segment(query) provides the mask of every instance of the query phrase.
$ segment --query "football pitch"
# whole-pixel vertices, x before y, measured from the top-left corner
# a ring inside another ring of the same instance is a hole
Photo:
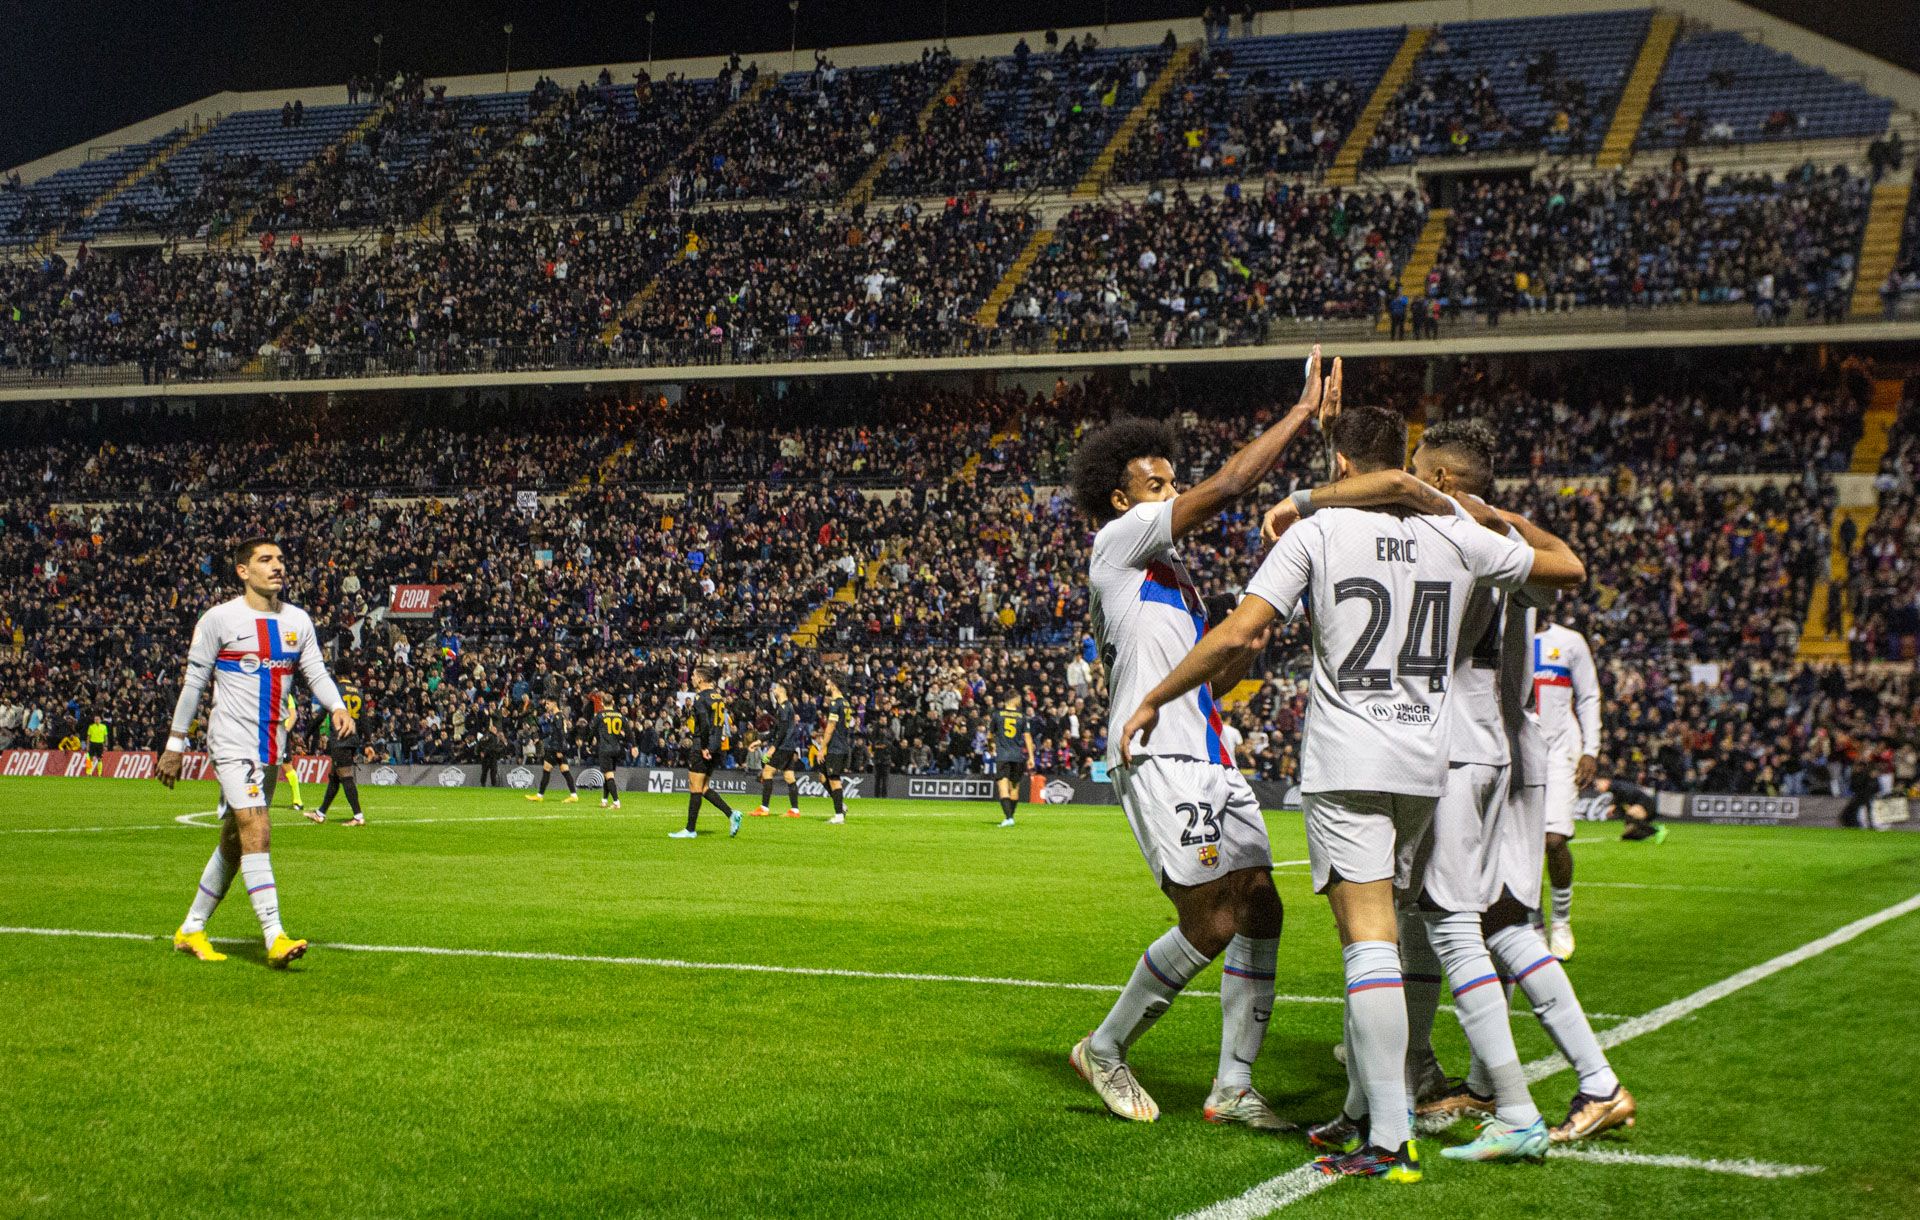
[[[814,799],[804,820],[749,819],[738,840],[707,810],[698,841],[669,841],[686,799],[628,795],[624,810],[525,801],[512,791],[365,789],[370,827],[315,826],[279,810],[272,849],[287,930],[316,944],[288,973],[266,970],[255,920],[238,885],[208,927],[231,958],[203,964],[167,950],[216,835],[175,819],[214,809],[213,785],[9,778],[0,794],[0,1216],[1146,1216],[1467,1216],[1582,1215],[1913,1216],[1920,1193],[1920,1155],[1909,1113],[1920,1063],[1920,835],[1676,825],[1664,845],[1619,843],[1617,827],[1582,825],[1570,972],[1640,1110],[1640,1125],[1531,1166],[1456,1164],[1437,1155],[1470,1127],[1424,1139],[1424,1184],[1309,1180],[1305,1139],[1210,1126],[1199,1116],[1218,1054],[1217,964],[1134,1049],[1133,1063],[1165,1113],[1153,1126],[1111,1119],[1066,1062],[1069,1046],[1098,1020],[1141,951],[1171,921],[1115,808],[1026,806],[1010,831],[993,804],[854,801],[844,828]],[[1303,1123],[1330,1118],[1342,1101],[1340,953],[1324,901],[1311,893],[1299,816],[1269,815],[1285,915],[1276,1010],[1255,1080],[1283,1115]],[[1528,1012],[1513,1023],[1542,1110],[1558,1122],[1575,1083]],[[1466,1065],[1458,1024],[1443,1011],[1436,1040],[1450,1070]]]

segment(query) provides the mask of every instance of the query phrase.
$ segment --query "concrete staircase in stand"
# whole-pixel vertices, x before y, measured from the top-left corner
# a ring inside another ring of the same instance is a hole
[[[1326,181],[1329,186],[1351,186],[1357,182],[1361,159],[1375,134],[1389,104],[1410,76],[1415,63],[1433,37],[1434,31],[1431,27],[1409,27],[1397,53],[1386,69],[1337,154],[1329,170]]]
[[[1620,168],[1626,164],[1645,117],[1655,87],[1663,71],[1680,26],[1679,18],[1671,13],[1656,12],[1650,22],[1648,31],[1635,64],[1628,76],[1608,129],[1596,158],[1596,166],[1603,169]]]

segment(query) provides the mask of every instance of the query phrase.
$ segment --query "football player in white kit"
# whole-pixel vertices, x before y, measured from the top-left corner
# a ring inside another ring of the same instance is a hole
[[[1637,1102],[1619,1081],[1593,1033],[1564,968],[1548,950],[1538,925],[1548,768],[1546,739],[1532,713],[1534,689],[1533,651],[1535,608],[1545,601],[1524,590],[1507,598],[1501,613],[1470,654],[1475,675],[1456,670],[1460,710],[1453,752],[1457,776],[1466,755],[1486,748],[1480,727],[1497,726],[1506,734],[1511,762],[1501,803],[1484,809],[1479,849],[1485,905],[1480,920],[1486,944],[1504,980],[1517,981],[1549,1035],[1580,1076],[1566,1121],[1549,1131],[1552,1143],[1581,1139],[1616,1126],[1633,1126]],[[1465,1082],[1446,1081],[1434,1056],[1430,1038],[1441,970],[1422,921],[1402,916],[1402,958],[1406,972],[1410,1030],[1408,1076],[1420,1115],[1447,1118],[1494,1112],[1498,1089],[1477,1041],[1471,1073]],[[1469,421],[1429,428],[1413,458],[1416,473],[1444,492],[1482,496],[1491,491],[1497,439],[1487,424]],[[1504,522],[1530,536],[1540,532],[1522,517],[1502,511]],[[1433,834],[1440,836],[1448,807],[1444,797]],[[1474,680],[1488,672],[1495,676],[1491,684]],[[1436,1078],[1444,1087],[1427,1091]],[[1464,1026],[1469,1013],[1459,1005]]]
[[[1260,1130],[1290,1130],[1252,1087],[1251,1072],[1271,1014],[1282,909],[1270,875],[1271,858],[1261,809],[1222,741],[1222,721],[1212,689],[1206,687],[1168,707],[1163,735],[1132,766],[1114,773],[1115,789],[1154,879],[1174,905],[1179,923],[1148,946],[1107,1018],[1070,1051],[1070,1061],[1114,1114],[1135,1121],[1157,1120],[1160,1109],[1131,1072],[1127,1052],[1198,972],[1224,952],[1220,1067],[1203,1112],[1211,1122],[1239,1122]],[[1178,440],[1170,425],[1139,419],[1121,420],[1087,438],[1074,457],[1069,480],[1078,506],[1099,524],[1089,563],[1093,625],[1110,682],[1109,724],[1123,723],[1146,690],[1166,676],[1206,630],[1205,608],[1175,549],[1180,539],[1208,525],[1227,506],[1258,486],[1320,406],[1323,388],[1317,346],[1308,362],[1305,389],[1292,411],[1233,455],[1215,474],[1183,493],[1176,488],[1172,463]],[[1119,763],[1118,739],[1109,741],[1109,762]],[[1237,657],[1241,673],[1253,656],[1251,647]],[[1228,672],[1218,690],[1227,690],[1238,676]]]
[[[269,965],[281,969],[303,956],[309,944],[284,934],[269,853],[269,778],[285,751],[284,699],[297,667],[315,701],[329,709],[335,733],[351,734],[353,719],[324,664],[312,622],[305,612],[281,600],[286,567],[280,547],[266,538],[252,538],[235,546],[231,558],[244,594],[205,611],[195,625],[181,694],[174,710],[167,746],[157,765],[158,778],[170,789],[180,776],[187,737],[204,692],[212,686],[213,702],[206,726],[207,751],[221,792],[223,811],[219,843],[204,870],[186,920],[173,937],[174,948],[204,961],[224,960],[207,939],[203,928],[238,871],[262,926]]]
[[[1574,865],[1569,843],[1575,835],[1574,814],[1578,795],[1595,777],[1602,736],[1599,686],[1592,651],[1582,634],[1558,623],[1542,623],[1535,636],[1534,662],[1537,714],[1549,748],[1546,782],[1546,864],[1552,891],[1552,919],[1549,944],[1555,956],[1565,961],[1575,952],[1575,940],[1570,920]]]
[[[1255,574],[1239,607],[1146,696],[1118,734],[1124,762],[1132,759],[1134,734],[1151,746],[1163,709],[1213,677],[1266,636],[1277,619],[1311,606],[1313,675],[1302,756],[1302,787],[1314,887],[1329,897],[1342,942],[1346,978],[1350,1087],[1340,1124],[1353,1134],[1315,1163],[1325,1173],[1418,1182],[1421,1172],[1410,1126],[1405,1074],[1407,1027],[1393,890],[1410,882],[1414,854],[1446,783],[1450,729],[1448,700],[1462,618],[1476,586],[1514,589],[1531,580],[1552,588],[1583,581],[1585,568],[1563,545],[1541,551],[1476,524],[1456,503],[1453,515],[1316,506],[1313,493],[1295,493],[1302,520],[1284,532]],[[1337,473],[1346,475],[1396,469],[1406,456],[1406,421],[1389,409],[1358,406],[1339,415],[1332,427]]]

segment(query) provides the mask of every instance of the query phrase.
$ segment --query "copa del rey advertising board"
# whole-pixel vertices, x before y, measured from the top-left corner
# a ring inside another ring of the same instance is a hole
[[[428,618],[434,616],[448,586],[423,584],[402,584],[392,586],[388,611],[389,617],[402,618]]]
[[[84,774],[86,755],[81,752],[54,750],[14,749],[0,752],[0,777],[78,777]],[[103,758],[105,777],[120,779],[152,779],[157,773],[158,754],[150,751],[110,751]],[[293,760],[301,783],[325,782],[329,777],[331,764],[327,757],[302,755]],[[181,778],[191,780],[212,779],[208,756],[198,752],[184,755]]]

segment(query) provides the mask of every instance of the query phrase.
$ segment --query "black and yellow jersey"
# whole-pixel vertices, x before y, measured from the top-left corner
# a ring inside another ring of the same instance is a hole
[[[855,723],[852,705],[844,696],[827,698],[822,709],[823,734],[828,724],[832,725],[832,736],[826,747],[825,754],[831,757],[845,756],[851,753],[854,742]]]
[[[720,750],[727,748],[730,719],[724,695],[716,687],[695,693],[693,701],[694,743],[695,749]]]
[[[1027,741],[1029,730],[1027,716],[1015,709],[1000,708],[993,711],[992,734],[996,762],[1024,762],[1027,758]]]
[[[610,709],[599,714],[597,718],[596,755],[603,757],[618,757],[624,755],[626,748],[626,722],[622,713]]]

